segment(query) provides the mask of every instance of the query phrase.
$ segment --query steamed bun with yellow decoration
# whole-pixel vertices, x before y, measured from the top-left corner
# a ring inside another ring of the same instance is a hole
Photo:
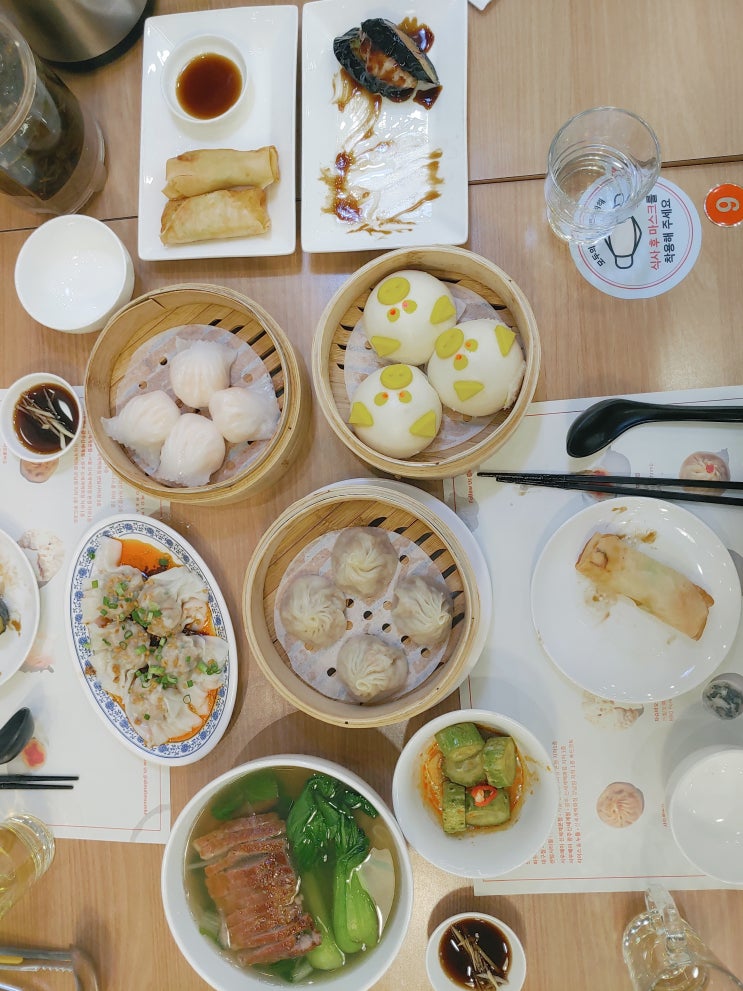
[[[406,458],[418,453],[431,444],[439,429],[442,417],[442,406],[438,395],[422,371],[408,364],[394,364],[378,369],[362,381],[353,395],[349,422],[359,438],[374,450],[391,457]]]
[[[492,319],[480,319],[463,322],[437,336],[434,352],[428,363],[427,372],[429,379],[445,406],[461,413],[477,417],[490,415],[513,404],[519,392],[525,371],[525,361],[515,334],[505,323]]]
[[[428,273],[415,270],[402,270],[388,276],[371,291],[364,309],[364,325],[370,344],[382,359],[416,365],[424,364],[431,356],[437,336],[452,327],[456,321],[456,309],[452,295],[447,285]]]

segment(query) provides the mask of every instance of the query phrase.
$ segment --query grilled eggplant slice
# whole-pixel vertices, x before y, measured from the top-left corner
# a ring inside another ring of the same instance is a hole
[[[370,92],[379,94],[397,102],[410,98],[418,87],[427,88],[439,85],[437,74],[430,60],[419,50],[414,41],[391,22],[380,18],[365,20],[359,28],[353,28],[335,39],[333,45],[335,57],[356,82]]]

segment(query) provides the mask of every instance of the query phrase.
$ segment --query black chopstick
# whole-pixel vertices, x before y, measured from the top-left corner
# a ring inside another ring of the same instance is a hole
[[[71,783],[65,783],[37,781],[28,780],[23,782],[9,782],[3,779],[0,783],[0,790],[41,790],[45,789],[50,790],[70,790],[75,786]]]
[[[700,480],[659,478],[654,476],[615,476],[586,473],[523,473],[502,471],[479,471],[477,476],[490,477],[503,482],[518,484],[621,495],[645,496],[652,498],[663,498],[673,501],[699,502],[735,506],[743,505],[743,498],[714,494],[714,489],[743,490],[743,483],[712,480]],[[679,486],[704,491],[674,491]]]
[[[6,775],[0,775],[0,782],[16,783],[35,782],[50,782],[73,781],[79,780],[79,775],[55,775],[33,774],[8,774]]]

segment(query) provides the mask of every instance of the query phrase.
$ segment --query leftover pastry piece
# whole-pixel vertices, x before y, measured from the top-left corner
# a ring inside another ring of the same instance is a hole
[[[221,189],[199,195],[168,200],[162,213],[160,238],[164,244],[182,244],[214,239],[253,236],[265,233],[270,227],[270,220],[266,207],[266,194],[263,189],[251,187],[243,189]]]
[[[255,150],[242,151],[231,149],[199,149],[188,151],[166,161],[166,184],[162,192],[170,199],[194,196],[218,190],[243,186],[263,189],[279,179],[278,153],[275,146],[271,145]]]
[[[607,533],[597,533],[585,545],[576,564],[577,571],[586,577],[602,592],[626,596],[642,609],[694,640],[699,640],[705,628],[710,608],[715,600],[703,589],[674,569],[631,547],[618,535]]]
[[[631,825],[639,819],[644,809],[644,795],[636,786],[626,782],[612,782],[601,792],[596,804],[596,811],[598,816],[605,824],[614,828],[623,828]]]

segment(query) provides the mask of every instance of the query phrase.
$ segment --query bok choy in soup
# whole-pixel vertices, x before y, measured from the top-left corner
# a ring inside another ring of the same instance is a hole
[[[220,951],[239,967],[251,967],[291,982],[311,981],[318,971],[330,971],[349,966],[378,944],[395,898],[396,873],[391,836],[372,805],[363,796],[331,776],[296,768],[277,767],[253,772],[225,786],[194,823],[186,855],[185,874],[189,904],[203,934],[214,941]]]

